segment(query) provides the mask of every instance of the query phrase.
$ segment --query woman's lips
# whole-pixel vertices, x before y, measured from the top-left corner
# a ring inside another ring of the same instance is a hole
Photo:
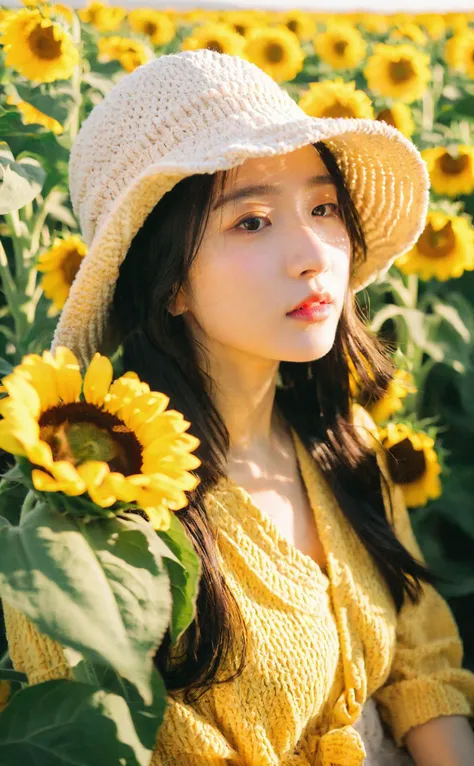
[[[292,318],[308,322],[322,321],[330,314],[331,310],[332,302],[314,302],[304,304],[303,306],[294,310],[287,315]]]

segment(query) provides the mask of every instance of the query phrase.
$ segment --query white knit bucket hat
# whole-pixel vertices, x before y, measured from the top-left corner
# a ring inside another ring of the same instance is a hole
[[[362,221],[368,249],[367,260],[356,267],[350,286],[356,292],[384,275],[396,257],[410,249],[423,231],[429,202],[429,174],[418,150],[400,131],[384,122],[359,118],[311,118],[263,70],[241,58],[203,49],[161,56],[125,75],[89,114],[79,131],[70,153],[69,178],[71,201],[88,248],[56,327],[52,348],[63,344],[72,350],[85,368],[96,351],[109,354],[114,350],[114,330],[111,324],[110,309],[119,269],[133,238],[160,198],[181,180],[190,175],[228,169],[243,163],[247,158],[283,154],[322,139],[335,156]]]

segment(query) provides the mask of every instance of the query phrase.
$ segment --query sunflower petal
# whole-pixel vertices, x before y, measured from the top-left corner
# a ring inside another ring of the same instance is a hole
[[[20,402],[28,411],[33,418],[37,419],[41,412],[41,401],[38,393],[32,384],[27,381],[24,376],[15,371],[3,378],[3,384],[12,400],[16,402]]]
[[[78,361],[74,353],[64,346],[60,346],[55,351],[54,358],[50,352],[45,351],[43,355],[46,363],[54,367],[56,371],[56,375],[58,394],[63,403],[71,403],[79,400],[82,384],[82,378]]]
[[[93,358],[85,375],[84,380],[84,387],[83,389],[85,398],[88,403],[100,406],[104,404],[104,400],[109,391],[110,386],[113,378],[113,368],[109,359],[105,356],[96,353]]]

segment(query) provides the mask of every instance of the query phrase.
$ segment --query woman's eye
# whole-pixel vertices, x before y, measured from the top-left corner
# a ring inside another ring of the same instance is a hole
[[[320,210],[318,209],[329,207],[333,208],[334,211],[336,215],[340,215],[340,208],[338,204],[334,203],[325,203],[321,205],[319,205],[312,210],[316,210]],[[327,216],[315,216],[318,217],[329,217]]]
[[[256,216],[252,216],[245,219],[238,224],[236,228],[238,229],[243,226],[249,225],[249,229],[248,227],[243,230],[251,232],[261,231],[258,227],[259,222],[265,220],[261,217]]]

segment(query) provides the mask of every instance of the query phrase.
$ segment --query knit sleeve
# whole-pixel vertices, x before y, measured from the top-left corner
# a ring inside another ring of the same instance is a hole
[[[448,605],[435,588],[424,583],[420,600],[414,604],[407,598],[398,615],[396,634],[396,646],[389,677],[383,686],[374,695],[382,716],[390,726],[397,745],[402,744],[403,738],[409,729],[440,716],[453,715],[469,716],[474,714],[474,674],[462,667],[463,647],[455,621]],[[420,561],[424,560],[414,534],[401,487],[391,480],[385,455],[377,438],[375,446],[379,467],[387,481],[393,505],[393,517],[390,516],[389,498],[383,487],[384,500],[388,517],[398,538],[412,555]],[[364,411],[365,424],[376,436],[377,428],[371,417]]]

